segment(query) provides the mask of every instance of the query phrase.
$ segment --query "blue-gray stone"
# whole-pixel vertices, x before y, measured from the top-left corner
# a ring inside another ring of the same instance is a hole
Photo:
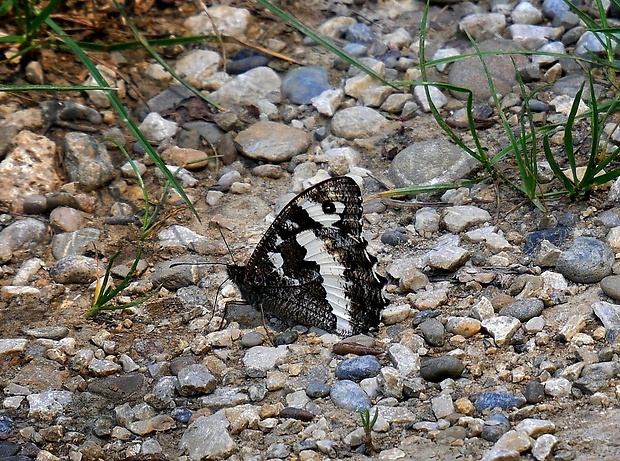
[[[319,95],[323,92],[332,88],[328,80],[328,73],[325,68],[317,66],[311,66],[307,67],[302,67],[291,70],[287,74],[282,80],[281,87],[282,94],[291,102],[295,104],[310,104],[312,98]]]
[[[312,381],[306,388],[306,396],[313,398],[320,398],[328,396],[330,393],[330,389],[331,389],[329,385],[323,382],[319,381]]]
[[[507,417],[501,414],[494,414],[488,420],[483,427],[481,434],[481,438],[494,443],[505,433],[511,428],[510,423]]]
[[[370,409],[371,405],[370,399],[368,396],[357,383],[349,380],[337,381],[331,388],[330,395],[332,402],[338,407],[347,410],[354,411],[358,411]]]
[[[546,240],[557,246],[562,244],[570,234],[570,228],[562,226],[552,228],[539,230],[527,234],[524,249],[524,253],[529,254],[533,253],[538,243],[544,240]]]
[[[345,38],[348,42],[362,44],[370,44],[377,40],[377,37],[374,33],[366,24],[360,23],[356,23],[346,29],[345,34]]]
[[[553,18],[558,14],[566,11],[570,11],[570,8],[567,3],[563,0],[544,0],[542,8],[543,13],[546,17]]]
[[[0,459],[4,459],[6,457],[16,455],[20,450],[20,445],[13,443],[6,442],[0,441]]]
[[[486,409],[499,408],[506,410],[515,407],[522,407],[526,402],[524,398],[522,397],[515,396],[511,394],[499,392],[489,392],[481,394],[476,400],[475,405],[476,410],[480,413]]]
[[[542,300],[535,298],[526,298],[512,303],[506,306],[499,311],[499,315],[504,316],[510,316],[515,318],[522,322],[526,322],[532,318],[536,317],[542,314],[544,308],[544,304]]]
[[[240,74],[257,67],[266,66],[270,60],[269,56],[254,50],[243,49],[238,53],[227,63],[226,68],[227,73],[233,75]]]
[[[614,252],[604,243],[594,238],[588,237],[579,237],[574,240],[573,246],[560,254],[556,266],[556,270],[570,280],[577,283],[594,283],[598,282],[611,273],[615,258]]]
[[[191,409],[181,407],[177,407],[172,411],[172,415],[171,416],[176,420],[182,423],[187,423],[190,419],[193,413]]]
[[[397,230],[388,230],[381,235],[381,242],[391,246],[395,246],[406,243],[409,239],[406,234]]]
[[[376,376],[381,370],[381,365],[376,357],[372,355],[366,355],[344,360],[337,365],[335,371],[335,375],[338,379],[347,380],[359,381],[363,379]]]

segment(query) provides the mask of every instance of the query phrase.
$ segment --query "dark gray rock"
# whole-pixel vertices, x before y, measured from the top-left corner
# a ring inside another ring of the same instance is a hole
[[[501,414],[495,414],[490,417],[489,420],[485,421],[480,437],[483,439],[493,443],[497,441],[503,434],[510,430],[511,426],[509,421],[507,417]]]
[[[310,382],[306,388],[306,395],[312,398],[321,398],[325,397],[329,395],[331,389],[329,385],[323,382],[319,381]]]
[[[428,344],[432,346],[442,346],[445,341],[445,336],[446,334],[444,326],[438,319],[434,318],[430,318],[421,323],[419,327],[423,337]]]
[[[511,316],[522,322],[525,322],[542,314],[544,307],[543,301],[536,298],[527,298],[525,299],[519,300],[506,306],[499,311],[499,315],[504,316]]]
[[[567,250],[562,252],[556,265],[556,270],[570,280],[577,283],[594,283],[598,282],[611,273],[611,271],[615,258],[613,251],[604,243],[594,238],[588,237],[575,238],[573,245]]]
[[[601,280],[600,285],[603,292],[609,297],[615,300],[620,301],[620,275],[612,275],[606,277]]]
[[[448,378],[458,379],[464,371],[465,367],[462,361],[456,357],[450,356],[439,357],[431,358],[423,362],[420,367],[420,373],[421,377],[428,381],[434,382],[438,382]]]
[[[524,390],[524,396],[528,403],[533,404],[541,403],[545,397],[545,388],[543,384],[535,380],[531,380],[533,381],[528,382]]]

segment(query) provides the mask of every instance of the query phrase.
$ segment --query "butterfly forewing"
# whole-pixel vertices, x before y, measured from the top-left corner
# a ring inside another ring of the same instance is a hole
[[[337,332],[344,335],[364,332],[378,326],[381,309],[387,304],[381,292],[386,281],[373,270],[377,260],[366,251],[367,243],[361,236],[362,224],[362,201],[360,189],[352,178],[338,177],[326,180],[304,191],[287,204],[264,235],[246,266],[229,266],[229,275],[239,287],[244,298],[256,307],[261,308],[283,318]]]

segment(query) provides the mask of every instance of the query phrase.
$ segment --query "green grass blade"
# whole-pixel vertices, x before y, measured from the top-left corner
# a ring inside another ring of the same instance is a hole
[[[363,72],[389,86],[398,89],[398,87],[391,82],[386,80],[378,75],[368,67],[362,64],[330,41],[322,37],[311,28],[300,21],[288,13],[279,8],[267,0],[255,0],[262,6],[270,11],[276,16],[298,30],[303,34],[307,36],[326,49],[350,64],[358,68]]]
[[[577,177],[576,168],[577,168],[572,131],[573,125],[576,120],[576,116],[581,100],[582,94],[584,89],[584,85],[583,83],[575,96],[573,103],[564,128],[564,143],[565,153],[571,170],[575,188],[579,190],[579,185],[580,181]]]
[[[562,183],[564,187],[569,194],[573,193],[575,189],[575,186],[572,180],[567,177],[562,170],[556,160],[551,150],[548,134],[543,137],[543,151],[548,162],[556,178],[558,178]]]
[[[51,0],[34,18],[29,25],[29,30],[26,32],[30,35],[39,32],[41,27],[50,16],[58,7],[61,4],[62,0]]]
[[[223,108],[206,96],[187,81],[178,75],[168,64],[154,48],[150,45],[148,41],[135,26],[128,15],[126,13],[123,7],[115,0],[114,2],[132,32],[139,42],[158,63],[179,82],[197,97],[219,110],[223,110]]]
[[[101,90],[105,92],[112,105],[121,118],[133,135],[144,148],[149,156],[183,199],[194,215],[200,220],[200,218],[197,213],[191,202],[176,179],[170,172],[159,156],[131,119],[121,102],[113,91],[107,90]],[[64,31],[51,18],[47,18],[46,23],[72,50],[84,65],[96,81],[103,89],[108,84],[90,59]]]

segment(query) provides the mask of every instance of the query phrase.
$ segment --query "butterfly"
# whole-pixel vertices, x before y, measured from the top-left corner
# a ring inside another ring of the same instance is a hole
[[[256,308],[297,323],[315,326],[345,336],[366,332],[378,327],[381,311],[387,304],[382,292],[386,279],[375,272],[377,259],[367,251],[367,242],[362,236],[362,200],[360,188],[353,179],[343,176],[328,179],[309,188],[295,197],[285,206],[265,233],[245,266],[233,264],[227,266],[228,276],[238,286],[243,298]]]

